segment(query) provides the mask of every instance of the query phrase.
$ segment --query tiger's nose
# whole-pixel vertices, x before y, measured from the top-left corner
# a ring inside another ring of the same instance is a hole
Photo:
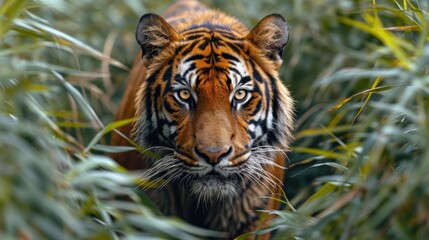
[[[195,151],[196,155],[203,159],[208,163],[214,166],[219,163],[222,159],[229,156],[232,152],[232,148],[231,146],[217,147],[208,147],[196,146]]]

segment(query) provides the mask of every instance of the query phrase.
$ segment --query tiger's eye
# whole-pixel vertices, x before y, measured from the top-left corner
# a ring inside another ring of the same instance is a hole
[[[234,94],[234,98],[237,100],[241,100],[245,99],[246,95],[247,97],[247,93],[246,91],[241,89],[242,90],[237,90]]]
[[[185,89],[181,89],[179,92],[179,97],[184,100],[186,100],[190,98],[191,96],[191,94],[189,90]]]

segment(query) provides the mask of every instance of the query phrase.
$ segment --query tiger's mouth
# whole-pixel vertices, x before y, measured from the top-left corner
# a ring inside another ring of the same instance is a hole
[[[203,163],[199,162],[194,162],[190,163],[186,158],[184,160],[180,154],[176,154],[177,159],[184,163],[182,167],[184,168],[186,172],[192,175],[196,175],[195,180],[204,181],[215,181],[213,180],[222,181],[233,181],[239,178],[237,175],[241,175],[245,173],[241,171],[247,168],[244,165],[249,164],[248,161],[250,158],[250,153],[247,158],[238,162],[232,163],[227,159],[223,164],[211,165],[204,162]]]
[[[263,171],[261,165],[255,162],[255,160],[250,157],[248,159],[237,165],[231,166],[213,166],[207,167],[206,171],[202,171],[190,178],[186,185],[184,185],[186,190],[200,202],[206,203],[225,202],[232,201],[235,199],[239,198],[250,184],[256,184],[261,181],[261,172]],[[258,168],[262,170],[259,173],[253,172],[254,176],[249,176],[253,170]],[[191,166],[187,166],[191,168],[196,168]]]
[[[204,167],[212,169],[216,172],[221,172],[221,168],[230,167],[235,167],[247,162],[247,160],[251,157],[252,151],[248,150],[242,152],[231,156],[231,149],[225,154],[230,156],[219,161],[215,163],[211,163],[203,158],[201,158],[184,153],[176,150],[174,154],[176,158],[182,161],[189,166],[200,167]]]
[[[282,167],[276,164],[272,159],[270,153],[273,148],[266,147],[264,148],[257,148],[252,151],[244,161],[241,161],[237,164],[222,164],[212,165],[195,161],[190,161],[190,156],[185,160],[176,151],[172,154],[168,154],[161,159],[154,161],[152,166],[146,172],[143,178],[153,181],[160,181],[158,189],[163,187],[170,183],[177,187],[181,188],[191,196],[193,196],[200,202],[204,202],[209,203],[219,201],[229,201],[238,197],[251,185],[258,185],[264,188],[268,188],[280,184],[266,169],[268,167]]]

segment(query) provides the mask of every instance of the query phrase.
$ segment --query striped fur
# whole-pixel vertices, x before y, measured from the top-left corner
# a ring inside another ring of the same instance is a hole
[[[279,80],[278,69],[281,64],[281,53],[288,37],[287,25],[283,18],[275,14],[266,17],[250,32],[237,20],[217,11],[211,10],[194,0],[185,0],[174,3],[162,17],[154,14],[144,14],[140,20],[136,32],[136,38],[142,50],[134,64],[124,98],[118,110],[116,118],[122,119],[138,116],[138,122],[120,129],[125,135],[132,136],[138,144],[159,153],[162,157],[158,159],[143,157],[134,152],[118,154],[115,159],[129,169],[145,168],[145,179],[159,182],[158,189],[146,189],[150,196],[165,214],[178,216],[195,225],[224,232],[228,239],[253,229],[258,223],[257,210],[278,208],[278,203],[269,198],[280,194],[283,177],[284,151],[288,149],[293,123],[293,103],[288,90]],[[113,145],[126,145],[125,140],[118,135],[113,135]]]

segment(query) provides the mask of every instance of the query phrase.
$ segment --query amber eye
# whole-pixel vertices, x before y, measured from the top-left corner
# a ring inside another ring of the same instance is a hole
[[[247,95],[247,91],[246,91],[242,89],[238,90],[234,93],[234,98],[239,101],[241,101],[245,99]]]
[[[185,89],[183,89],[179,90],[179,94],[178,92],[180,98],[184,100],[188,100],[191,96],[191,94],[189,90]]]

